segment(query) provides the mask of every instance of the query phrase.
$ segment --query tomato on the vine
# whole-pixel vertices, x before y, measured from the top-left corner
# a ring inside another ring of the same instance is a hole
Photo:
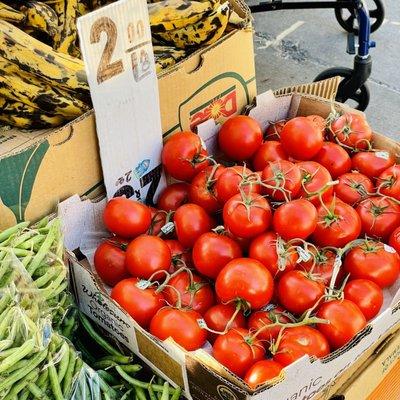
[[[158,208],[168,212],[169,211],[174,211],[182,205],[188,202],[188,198],[189,184],[182,182],[178,182],[167,186],[161,193],[158,200]]]
[[[289,240],[297,238],[301,239],[305,239],[313,233],[317,225],[317,211],[314,205],[309,201],[305,199],[296,199],[284,204],[277,208],[273,216],[273,226],[275,231],[285,240]]]
[[[326,127],[326,119],[322,117],[319,115],[312,114],[305,117],[309,120],[320,129],[323,136],[324,136]]]
[[[178,240],[186,248],[191,248],[199,237],[204,233],[210,231],[214,224],[214,222],[210,216],[206,212],[203,208],[195,204],[187,203],[178,208],[175,213],[174,218],[175,228]]]
[[[122,238],[131,239],[146,232],[150,225],[151,221],[151,212],[149,207],[139,202],[123,197],[116,197],[108,201],[103,214],[103,220],[106,227],[109,231]]]
[[[313,159],[315,161],[319,163],[325,167],[329,172],[332,178],[335,179],[341,175],[350,171],[352,165],[350,157],[343,147],[335,143],[329,142],[324,142],[322,147]]]
[[[171,264],[169,272],[173,272],[181,267],[185,266],[191,266],[192,262],[191,252],[183,247],[181,243],[177,240],[164,240],[171,252]]]
[[[270,162],[281,160],[286,160],[289,158],[285,152],[281,143],[277,141],[265,141],[257,151],[253,157],[252,162],[253,168],[257,171],[262,171],[268,164]]]
[[[152,207],[149,207],[151,211],[151,222],[149,227],[146,233],[148,235],[159,236],[162,227],[166,224],[167,214],[168,213],[163,210],[158,210]]]
[[[360,244],[352,248],[346,255],[344,261],[344,268],[347,273],[350,273],[350,279],[368,279],[374,282],[382,288],[390,286],[398,279],[400,271],[400,257],[394,249],[380,242],[366,239]]]
[[[275,277],[282,274],[285,271],[291,270],[295,269],[298,258],[298,254],[293,247],[288,246],[286,242],[282,239],[274,232],[266,232],[254,238],[249,247],[249,257],[260,261],[271,273]]]
[[[377,180],[377,188],[381,194],[391,197],[395,199],[400,200],[400,164],[395,164],[382,172],[379,176]]]
[[[156,287],[148,286],[150,287],[144,287],[139,284],[140,279],[136,278],[128,278],[121,281],[115,285],[111,292],[111,298],[117,302],[140,326],[147,328],[155,314],[166,304],[162,293],[157,292]]]
[[[353,205],[364,199],[368,197],[373,193],[374,189],[373,183],[371,181],[368,177],[360,173],[356,172],[352,172],[341,175],[338,179],[339,183],[335,186],[334,190],[337,197],[343,201],[348,204]]]
[[[178,344],[189,351],[193,351],[202,347],[206,343],[208,331],[200,326],[198,321],[202,319],[202,315],[192,309],[179,309],[171,307],[164,307],[157,312],[152,319],[150,325],[150,333],[162,340],[166,340],[170,337]]]
[[[262,181],[264,185],[262,188],[263,193],[271,196],[274,200],[279,201],[294,199],[298,194],[301,188],[301,173],[299,167],[295,164],[286,160],[280,160],[271,162],[266,166],[262,172]]]
[[[218,165],[209,166],[204,169],[197,174],[193,179],[189,188],[189,202],[196,204],[200,206],[205,209],[209,213],[214,213],[220,209],[221,205],[216,197],[215,190],[215,185],[217,180],[225,170],[224,166],[217,164]]]
[[[219,148],[231,159],[237,161],[244,161],[250,159],[262,144],[263,136],[261,128],[258,122],[254,119],[248,116],[242,115],[237,115],[225,121],[221,127],[218,136]]]
[[[399,255],[400,253],[400,225],[398,228],[394,230],[390,236],[389,241],[389,245],[394,248],[397,252]]]
[[[383,239],[387,239],[390,235],[400,224],[400,205],[397,204],[392,200],[386,197],[374,196],[376,197],[371,197],[364,200],[358,205],[356,210],[360,217],[362,225],[362,229],[365,234],[372,237]]]
[[[203,148],[202,142],[199,136],[192,132],[178,132],[171,136],[165,143],[161,153],[162,163],[166,171],[175,179],[185,181],[191,181],[193,177],[203,169],[207,167],[209,163],[207,150]]]
[[[349,300],[344,299],[342,300],[331,300],[324,303],[318,308],[316,315],[319,318],[329,321],[329,323],[317,323],[317,329],[324,335],[332,349],[335,350],[343,346],[353,339],[355,335],[365,327],[367,322],[364,315],[356,304]]]
[[[225,227],[233,234],[239,237],[246,238],[251,238],[256,236],[267,230],[271,222],[272,212],[269,204],[267,200],[259,194],[251,193],[246,195],[238,194],[234,196],[226,202],[223,208],[223,219]]]
[[[284,367],[291,364],[305,355],[313,356],[318,358],[322,358],[330,353],[330,347],[328,341],[321,332],[309,326],[300,326],[298,327],[293,327],[285,329],[283,333],[282,338],[274,355],[273,354],[273,359]]]
[[[210,278],[215,279],[224,266],[233,259],[242,257],[242,251],[239,245],[231,238],[223,234],[219,234],[212,232],[207,232],[200,236],[194,244],[192,254],[194,266],[201,274]]]
[[[226,303],[235,301],[239,301],[243,302],[253,310],[260,309],[269,303],[273,294],[274,283],[271,273],[259,261],[249,258],[239,258],[231,261],[222,269],[217,278],[215,287],[216,293],[221,302]]]
[[[215,185],[215,193],[220,204],[224,204],[236,194],[240,193],[240,189],[247,194],[251,192],[260,193],[261,191],[260,185],[258,184],[259,178],[254,172],[244,166],[234,166],[225,169],[219,176]]]
[[[129,274],[126,268],[125,263],[126,254],[122,247],[127,245],[119,242],[117,238],[112,238],[101,243],[97,248],[94,255],[94,265],[97,273],[103,282],[112,287],[122,280],[129,277]]]
[[[310,308],[312,308],[324,295],[325,289],[325,285],[319,278],[298,270],[290,271],[283,274],[278,283],[278,292],[279,302],[289,311],[295,314],[301,314]]]
[[[280,135],[281,139],[280,140],[286,153],[297,160],[309,160],[315,156],[316,156],[322,147],[323,143],[323,133],[320,126],[313,121],[305,117],[296,117],[288,121],[284,126]]]
[[[361,232],[361,221],[359,216],[355,210],[349,205],[338,199],[333,198],[328,204],[322,204],[317,208],[318,218],[317,226],[312,236],[315,243],[319,246],[326,247],[324,246],[342,247],[359,236]]]
[[[244,378],[243,378],[250,388],[254,389],[258,386],[267,382],[279,376],[283,368],[284,367],[275,361],[270,359],[262,360],[255,363],[247,372]]]
[[[280,121],[270,122],[269,125],[265,131],[264,135],[265,139],[269,141],[272,140],[276,141],[280,141],[280,134],[283,128],[287,121],[285,120],[278,120]]]
[[[355,149],[364,150],[369,148],[372,137],[372,131],[366,120],[362,115],[346,112],[334,120],[330,125],[329,130],[330,128],[331,139],[351,149]]]
[[[261,342],[256,338],[252,338],[251,333],[247,330],[242,328],[230,329],[226,334],[225,334],[218,337],[214,343],[213,348],[213,354],[214,358],[236,375],[243,378],[246,373],[252,365],[264,358],[265,350]]]
[[[217,332],[224,332],[227,327],[228,323],[231,322],[227,329],[246,328],[246,319],[244,316],[243,312],[239,312],[232,321],[231,321],[232,318],[236,310],[236,306],[233,304],[216,304],[207,310],[207,311],[204,315],[204,319],[207,325],[207,327]],[[209,332],[209,341],[214,342],[219,335],[215,333]]]
[[[214,303],[214,294],[210,284],[205,281],[199,276],[187,271],[180,272],[169,280],[167,285],[163,291],[166,301],[175,307],[179,301],[183,307],[188,307],[198,312],[203,315]]]
[[[352,169],[358,171],[366,176],[372,180],[375,180],[382,173],[388,168],[395,164],[396,160],[393,154],[387,151],[362,151],[355,154],[352,158]]]
[[[377,284],[370,280],[366,279],[356,279],[347,283],[344,288],[344,298],[353,302],[358,306],[364,315],[367,321],[375,317],[379,312],[382,306],[384,298],[383,297],[383,291]]]

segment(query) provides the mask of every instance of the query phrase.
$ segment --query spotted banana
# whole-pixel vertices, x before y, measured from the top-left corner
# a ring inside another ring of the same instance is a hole
[[[77,37],[77,28],[76,24],[78,12],[78,0],[68,0],[66,5],[64,17],[64,23],[59,44],[55,46],[55,49],[60,52],[71,55],[75,57],[80,57],[80,52],[76,45]]]
[[[174,47],[170,46],[159,46],[155,45],[153,48],[156,63],[156,67],[157,73],[159,73],[168,68],[174,65],[186,56],[185,50],[179,50]]]
[[[25,14],[17,10],[2,2],[0,2],[0,19],[16,24],[18,24],[24,22],[25,18]]]

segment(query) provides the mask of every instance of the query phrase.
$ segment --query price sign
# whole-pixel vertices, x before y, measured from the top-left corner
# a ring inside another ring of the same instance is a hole
[[[150,204],[154,203],[156,194],[166,184],[160,163],[160,154],[162,147],[162,136],[157,77],[151,41],[151,34],[146,0],[121,0],[84,16],[78,19],[78,29],[81,47],[94,107],[104,179],[108,198],[125,195]]]

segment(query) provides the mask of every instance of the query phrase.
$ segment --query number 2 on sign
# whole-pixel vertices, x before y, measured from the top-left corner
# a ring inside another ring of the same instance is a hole
[[[124,70],[122,59],[110,63],[114,51],[117,39],[117,28],[115,23],[108,17],[101,17],[92,24],[90,35],[90,43],[93,44],[100,42],[101,33],[105,32],[107,39],[100,61],[97,72],[97,82],[99,84],[123,72]]]

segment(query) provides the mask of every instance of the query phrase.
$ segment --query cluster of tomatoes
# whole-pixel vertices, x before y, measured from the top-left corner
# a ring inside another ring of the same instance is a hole
[[[104,224],[113,235],[98,247],[94,261],[98,275],[112,287],[111,296],[143,327],[162,340],[170,337],[188,351],[202,348],[208,340],[212,345],[212,356],[253,388],[279,375],[282,369],[304,355],[320,358],[345,345],[379,312],[383,302],[383,289],[396,283],[400,270],[400,168],[393,153],[372,148],[372,132],[364,118],[356,114],[332,115],[326,120],[316,115],[272,123],[264,133],[255,120],[247,116],[236,116],[225,122],[220,129],[218,140],[224,163],[219,163],[209,156],[203,142],[196,134],[189,132],[176,133],[166,143],[162,152],[162,162],[167,173],[178,182],[170,185],[161,193],[156,209],[125,198],[115,198],[109,201],[104,212]]]

